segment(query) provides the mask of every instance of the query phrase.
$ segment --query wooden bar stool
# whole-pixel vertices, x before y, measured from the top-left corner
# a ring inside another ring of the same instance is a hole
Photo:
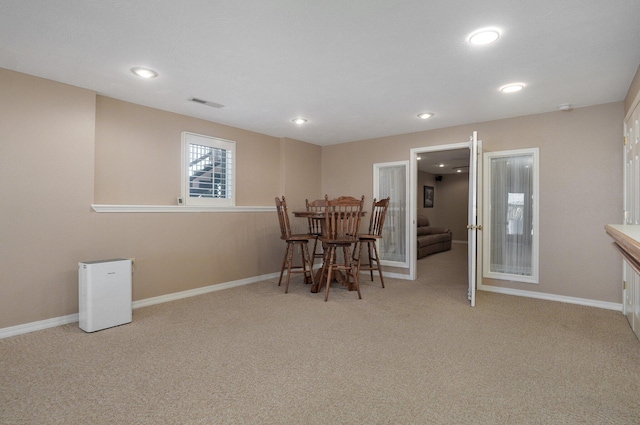
[[[313,269],[313,262],[308,249],[308,242],[311,237],[309,234],[292,234],[285,199],[283,195],[281,201],[277,196],[275,200],[281,231],[281,239],[286,242],[286,249],[282,264],[278,286],[282,285],[281,284],[285,268],[287,269],[287,276],[285,289],[285,293],[288,293],[290,279],[291,273],[303,273],[305,277],[309,282],[314,283]],[[293,262],[293,257],[296,245],[300,246],[301,260],[302,264],[298,266],[294,266]]]
[[[359,234],[358,239],[357,248],[353,251],[354,259],[357,252],[357,257],[358,273],[362,270],[369,270],[371,279],[373,282],[373,271],[377,270],[379,274],[382,286],[384,288],[384,283],[381,265],[377,247],[377,240],[382,239],[382,231],[387,211],[390,201],[390,197],[378,201],[374,198],[371,212],[369,228],[367,234]],[[363,248],[365,244],[367,247],[367,254],[368,262],[363,268],[362,260]]]
[[[351,247],[358,242],[358,232],[364,201],[364,195],[360,200],[348,197],[331,200],[326,197],[324,232],[320,238],[324,247],[323,269],[321,275],[326,284],[325,297],[327,302],[332,278],[335,271],[344,273],[346,279],[344,283],[348,287],[353,277],[354,286],[357,291],[359,299],[362,298],[360,290],[357,269],[357,263],[353,261]],[[343,262],[337,262],[337,248],[343,249]]]

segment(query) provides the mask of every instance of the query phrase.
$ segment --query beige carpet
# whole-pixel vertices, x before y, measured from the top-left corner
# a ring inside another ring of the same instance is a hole
[[[621,313],[587,307],[480,292],[475,309],[467,306],[465,245],[454,244],[454,250],[421,259],[418,282],[389,279],[385,290],[376,282],[363,281],[363,298],[336,286],[325,304],[322,294],[312,294],[297,276],[287,295],[273,280],[135,310],[133,323],[87,335],[74,324],[0,340],[0,424],[15,424],[630,424],[640,424],[640,346]]]

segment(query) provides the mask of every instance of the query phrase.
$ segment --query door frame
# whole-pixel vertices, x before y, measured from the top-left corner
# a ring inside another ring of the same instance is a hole
[[[419,154],[442,151],[464,149],[469,149],[470,145],[469,141],[448,144],[442,145],[428,146],[410,149],[410,166],[409,170],[410,178],[410,189],[409,203],[410,219],[409,223],[411,227],[409,242],[409,256],[410,261],[409,280],[415,280],[417,267],[417,237],[416,232],[417,210],[417,200],[418,196],[417,191],[418,165],[417,158]],[[469,157],[471,154],[471,150],[469,150]]]

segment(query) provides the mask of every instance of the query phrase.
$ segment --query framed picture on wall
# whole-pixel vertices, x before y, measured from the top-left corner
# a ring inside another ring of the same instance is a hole
[[[434,206],[434,187],[432,186],[424,186],[424,208],[433,208]]]

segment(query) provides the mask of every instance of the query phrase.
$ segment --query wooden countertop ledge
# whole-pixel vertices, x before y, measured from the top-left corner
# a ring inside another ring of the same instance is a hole
[[[619,249],[625,259],[636,272],[640,273],[640,225],[617,225],[609,224],[605,226],[606,233],[614,239],[616,247]]]

